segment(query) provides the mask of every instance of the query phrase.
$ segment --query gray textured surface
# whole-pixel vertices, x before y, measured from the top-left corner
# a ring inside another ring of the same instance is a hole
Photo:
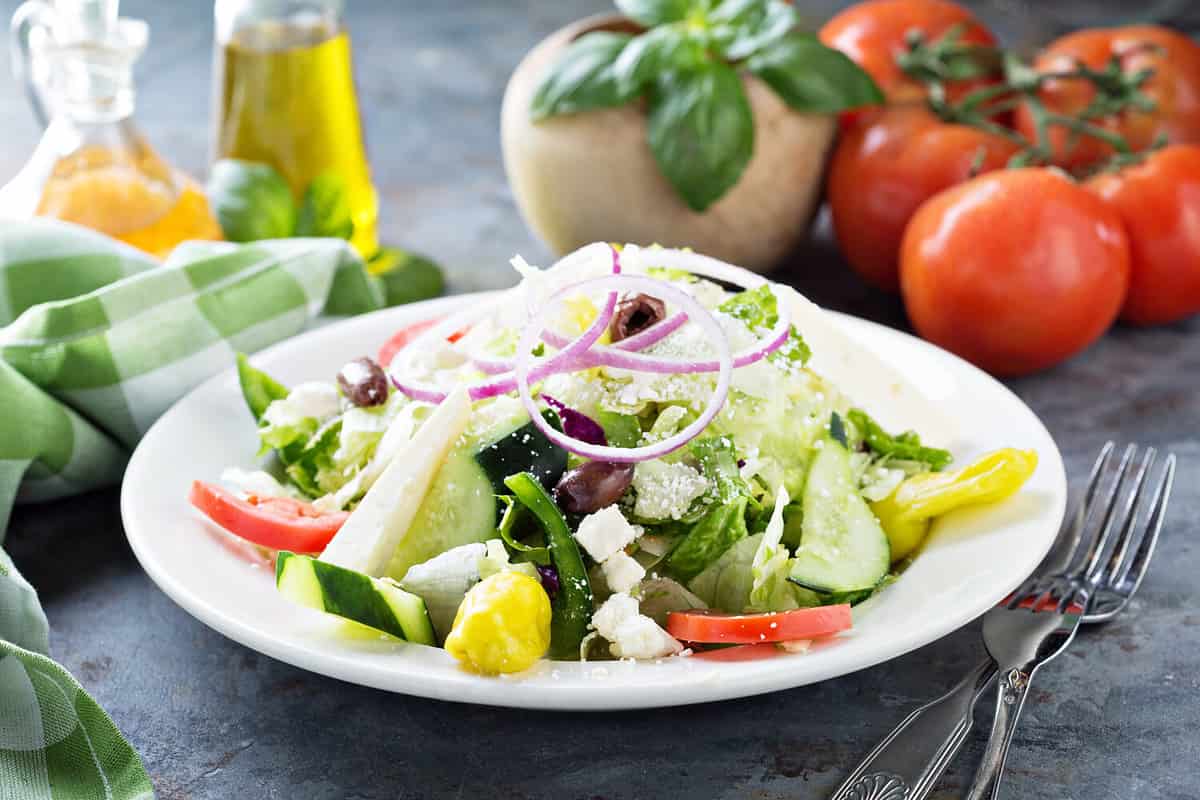
[[[417,798],[421,797],[656,798],[825,798],[851,765],[913,705],[940,692],[981,652],[975,625],[888,664],[814,686],[758,698],[672,710],[583,716],[494,710],[405,698],[326,679],[268,659],[221,637],[174,606],[141,572],[123,539],[114,491],[17,511],[9,540],[12,554],[42,595],[53,626],[52,652],[90,689],[140,750],[164,800],[251,798]],[[1179,452],[1181,478],[1159,558],[1131,612],[1103,630],[1091,631],[1041,678],[1017,741],[1005,798],[1191,800],[1200,776],[1200,616],[1195,585],[1200,566],[1200,320],[1154,330],[1118,329],[1085,355],[1047,374],[1010,384],[1046,421],[1077,479],[1102,441],[1135,439]],[[497,138],[499,100],[505,79],[522,52],[542,35],[574,17],[607,7],[600,0],[401,2],[355,0],[350,14],[376,178],[383,194],[383,238],[434,253],[448,265],[456,292],[507,284],[506,258],[514,252],[544,256],[519,220],[504,182]],[[152,21],[152,45],[143,65],[139,115],[152,141],[185,168],[202,174],[206,163],[210,26],[207,2],[126,0],[127,11]],[[903,327],[899,303],[866,289],[848,276],[824,237],[819,236],[781,275],[823,304]],[[36,140],[36,131],[11,80],[0,80],[0,181],[13,174]],[[956,797],[981,746],[978,736],[935,796]],[[1013,2],[997,2],[997,23],[1020,27]],[[3,0],[0,15],[7,18],[15,3]]]

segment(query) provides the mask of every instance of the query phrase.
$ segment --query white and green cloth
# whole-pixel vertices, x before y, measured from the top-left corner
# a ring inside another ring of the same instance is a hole
[[[191,243],[179,247],[163,265],[113,240],[81,228],[49,220],[0,221],[0,545],[13,503],[48,500],[119,482],[129,450],[162,412],[198,383],[233,364],[236,351],[250,352],[296,334],[319,314],[351,314],[382,307],[383,293],[346,242],[330,239],[290,239],[242,245]],[[48,625],[34,591],[0,548],[0,800],[133,800],[155,796],[139,757],[81,685],[48,656]]]

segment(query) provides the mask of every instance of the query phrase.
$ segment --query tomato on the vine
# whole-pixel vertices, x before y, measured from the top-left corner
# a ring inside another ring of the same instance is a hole
[[[1151,69],[1152,75],[1141,85],[1141,93],[1153,103],[1153,109],[1127,108],[1117,114],[1090,120],[1103,129],[1124,137],[1134,153],[1149,148],[1161,134],[1171,143],[1200,143],[1200,45],[1185,35],[1160,26],[1144,25],[1102,29],[1083,29],[1057,39],[1040,53],[1033,66],[1044,75],[1068,71],[1081,64],[1094,70],[1102,70],[1114,56],[1119,59],[1122,72],[1128,75]],[[1089,166],[1114,153],[1110,145],[1089,135],[1074,137],[1063,127],[1055,126],[1047,132],[1055,164],[1071,169]],[[1071,116],[1082,114],[1097,94],[1096,85],[1081,77],[1047,80],[1037,95],[1048,111]],[[1034,116],[1028,103],[1016,109],[1015,127],[1032,142],[1037,137]]]
[[[1172,322],[1200,312],[1200,146],[1177,145],[1151,154],[1140,164],[1094,177],[1087,187],[1106,200],[1121,217],[1129,237],[1131,252],[1131,278],[1129,290],[1121,315],[1122,319],[1137,324],[1148,324]]]
[[[994,373],[1011,377],[1047,368],[1083,350],[1105,332],[1120,311],[1129,285],[1130,253],[1128,238],[1118,213],[1101,198],[1054,169],[1030,168],[992,172],[943,192],[926,202],[911,219],[902,245],[900,274],[903,297],[911,322],[921,336]]]
[[[1002,168],[1019,148],[1002,136],[964,125],[945,123],[923,106],[902,106],[870,111],[842,136],[831,161],[827,193],[836,237],[845,259],[866,279],[883,290],[899,291],[898,258],[906,225],[919,206],[940,191],[963,182],[980,173]]]
[[[907,38],[911,31],[921,32],[925,41],[931,42],[954,30],[960,31],[958,41],[964,45],[993,46],[997,38],[969,11],[951,0],[868,0],[852,6],[836,15],[820,29],[819,38],[825,44],[845,53],[874,79],[891,104],[920,101],[927,96],[927,85],[905,73],[897,60],[909,50]],[[960,81],[947,89],[951,100],[979,84],[980,80]]]

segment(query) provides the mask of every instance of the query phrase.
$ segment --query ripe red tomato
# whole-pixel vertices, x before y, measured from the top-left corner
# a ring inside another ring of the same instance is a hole
[[[264,497],[250,496],[243,500],[215,484],[195,480],[189,495],[190,502],[222,528],[246,540],[264,547],[288,550],[301,553],[320,553],[349,516],[349,512],[341,511],[324,513],[317,510],[309,503],[284,497]]]
[[[1130,254],[1128,239],[1118,213],[1099,197],[1055,170],[1031,168],[988,173],[933,197],[919,209],[910,222],[902,245],[900,273],[902,292],[910,320],[920,335],[997,375],[1016,376],[1047,368],[1081,351],[1100,337],[1116,318],[1129,286]]]
[[[1002,137],[967,126],[945,123],[920,105],[881,109],[870,112],[840,138],[831,163],[827,191],[836,237],[843,255],[855,270],[871,283],[887,291],[899,292],[898,259],[905,228],[916,209],[932,196],[979,173],[1002,168],[1019,148]]]
[[[1123,135],[1135,151],[1145,150],[1163,133],[1171,143],[1200,143],[1200,45],[1185,35],[1162,27],[1148,25],[1103,29],[1086,29],[1069,34],[1051,43],[1037,58],[1034,65],[1041,73],[1069,70],[1079,63],[1101,70],[1114,55],[1120,58],[1123,71],[1132,74],[1147,68],[1154,71],[1141,90],[1157,105],[1153,111],[1127,110],[1116,116],[1095,120],[1101,127]],[[1088,166],[1112,154],[1111,147],[1095,138],[1083,137],[1072,143],[1066,130],[1056,125],[1048,132],[1056,163],[1070,169]],[[1090,103],[1095,95],[1095,86],[1081,78],[1047,81],[1038,95],[1049,110],[1075,116]],[[1019,131],[1032,141],[1037,137],[1029,106],[1021,106],[1015,114],[1015,124]]]
[[[1128,233],[1131,251],[1131,282],[1121,317],[1128,322],[1143,324],[1172,322],[1200,312],[1200,146],[1177,145],[1149,155],[1143,163],[1112,173],[1101,174],[1089,181],[1088,187],[1108,202],[1119,214]]]
[[[963,28],[959,41],[965,44],[990,46],[996,44],[996,38],[970,11],[949,0],[868,0],[852,6],[833,17],[819,32],[820,41],[843,52],[867,72],[877,83],[891,104],[921,101],[926,95],[926,86],[921,82],[911,78],[897,65],[897,57],[907,52],[906,34],[912,30],[920,30],[928,41],[935,41],[957,25]],[[979,82],[963,82],[950,89],[949,95],[953,99]]]
[[[852,627],[851,607],[846,603],[778,612],[739,614],[724,614],[707,610],[672,612],[668,615],[667,630],[675,638],[692,643],[757,644],[767,642],[781,642],[810,639],[834,634]]]

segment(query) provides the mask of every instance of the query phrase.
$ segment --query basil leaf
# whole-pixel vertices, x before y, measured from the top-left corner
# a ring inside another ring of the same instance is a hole
[[[790,106],[799,111],[832,113],[856,107],[879,104],[885,97],[868,74],[844,54],[823,44],[813,36],[805,34],[791,34],[758,52],[748,60],[747,67],[766,83]]]
[[[616,0],[616,5],[621,12],[635,21],[646,27],[682,20],[687,16],[693,5],[692,0]]]
[[[266,239],[285,238],[293,234],[296,221],[296,207],[290,188],[282,176],[270,165],[234,159],[221,159],[214,164],[206,190],[226,240],[234,242],[248,242]]]
[[[626,45],[614,63],[613,72],[623,94],[632,97],[652,83],[656,76],[671,68],[685,68],[699,63],[703,57],[703,47],[688,35],[686,31],[678,26],[663,26],[654,28],[636,37]]]
[[[710,16],[714,29],[714,41],[718,49],[725,58],[736,61],[746,58],[786,36],[798,27],[800,20],[799,14],[791,4],[782,0],[734,0],[720,4]]]
[[[553,115],[573,113],[599,108],[618,106],[628,101],[632,95],[625,93],[616,78],[613,68],[614,63],[632,37],[626,34],[599,31],[584,35],[568,46],[557,63],[550,69],[535,92],[531,107],[532,116],[537,121]]]
[[[366,263],[369,274],[380,279],[384,291],[386,306],[392,306],[437,297],[443,293],[445,283],[441,268],[431,260],[418,254],[392,247],[384,246]]]
[[[717,62],[706,62],[700,69],[669,71],[661,77],[651,100],[648,121],[649,145],[661,170],[690,208],[698,212],[703,211],[735,185],[753,154],[754,142],[754,120],[739,77],[730,66]]]
[[[306,189],[296,223],[295,235],[349,239],[353,233],[354,226],[347,186],[343,178],[337,173],[330,171],[318,175]]]

